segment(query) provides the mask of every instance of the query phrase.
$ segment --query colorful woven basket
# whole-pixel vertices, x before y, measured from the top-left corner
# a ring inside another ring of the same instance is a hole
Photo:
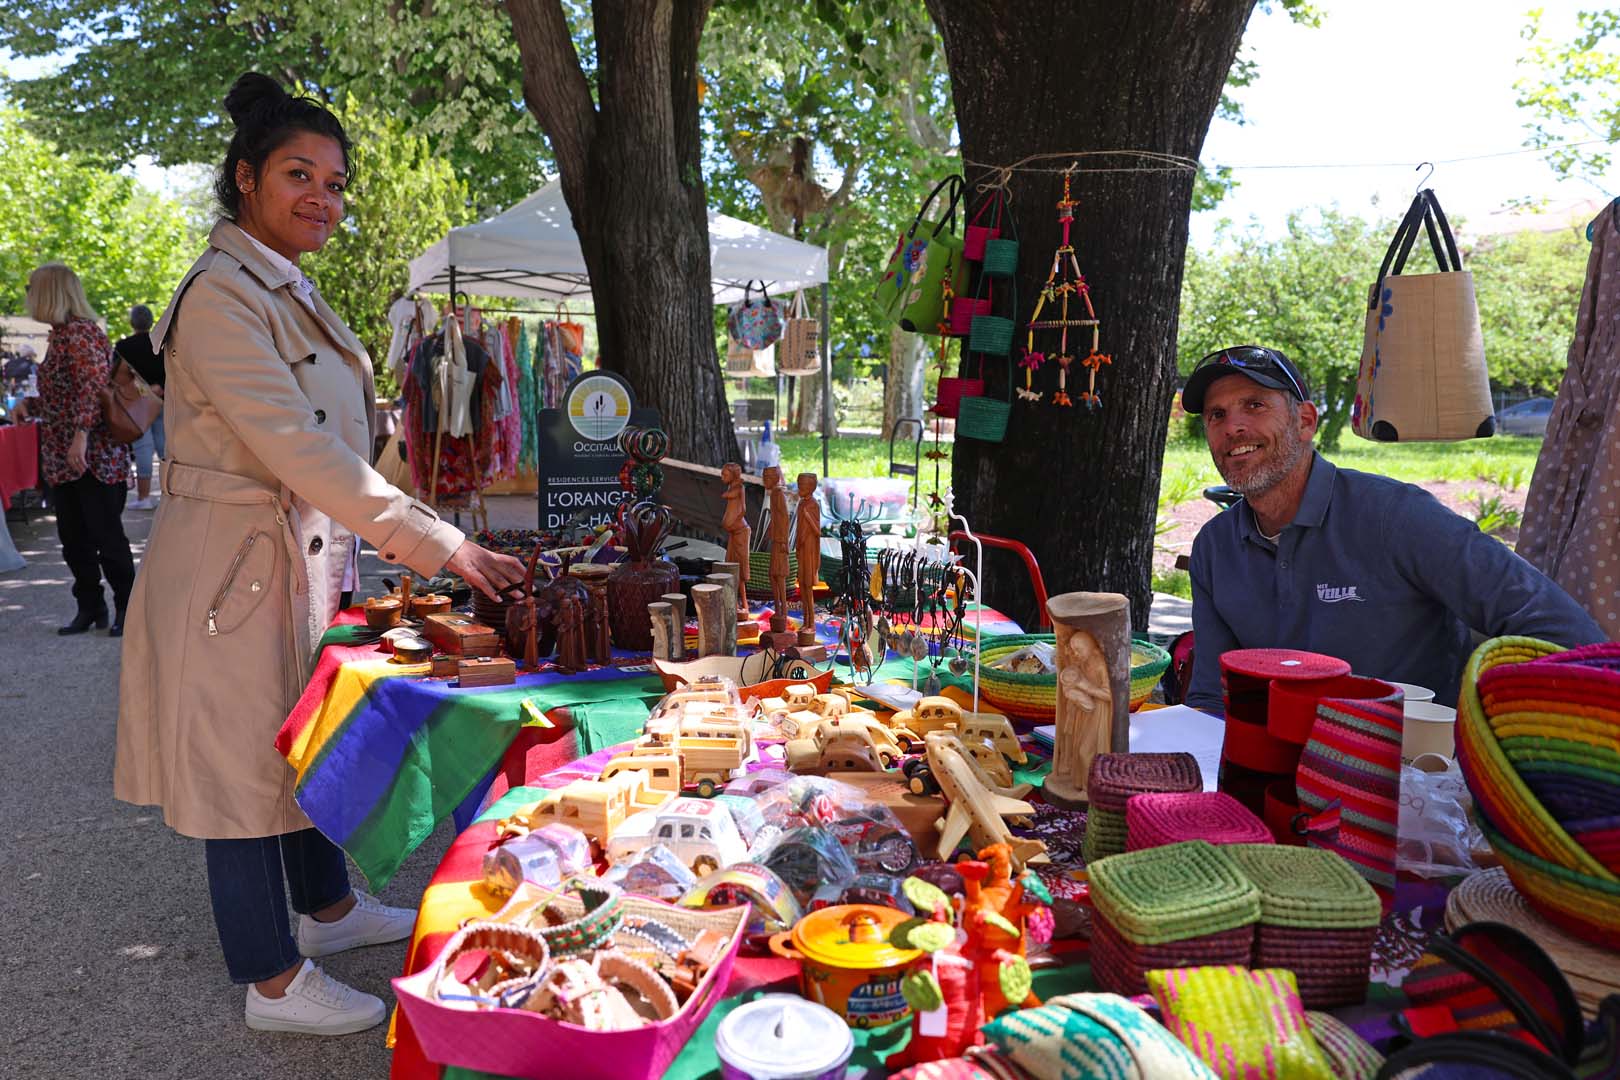
[[[1005,635],[988,638],[981,656],[980,687],[983,696],[1007,715],[1023,719],[1052,720],[1056,714],[1056,674],[1023,674],[1004,671],[994,667],[995,661],[1031,644],[1038,643],[1055,644],[1055,635],[1047,634]],[[1132,639],[1130,707],[1133,711],[1148,699],[1170,661],[1168,652],[1144,639]]]
[[[1231,796],[1223,793],[1197,791],[1178,793],[1148,793],[1132,796],[1127,803],[1127,851],[1136,851],[1191,840],[1203,840],[1215,844],[1262,844],[1271,842],[1272,836],[1262,820]]]
[[[1110,922],[1123,938],[1137,945],[1155,945],[1252,926],[1260,918],[1260,893],[1235,862],[1219,848],[1204,841],[1196,840],[1107,857],[1090,866],[1091,899],[1098,915]]]
[[[1088,774],[1087,789],[1093,813],[1102,810],[1124,817],[1128,798],[1134,795],[1158,792],[1195,792],[1203,790],[1203,781],[1197,759],[1189,753],[1104,753],[1094,757]]]
[[[1093,979],[1104,990],[1129,997],[1147,992],[1146,973],[1150,971],[1217,965],[1247,965],[1252,952],[1254,927],[1248,926],[1205,934],[1157,945],[1140,945],[1127,939],[1103,917],[1093,921],[1090,960]]]
[[[1566,650],[1532,638],[1502,637],[1485,642],[1471,657],[1463,677],[1457,729],[1457,755],[1485,835],[1517,889],[1547,920],[1584,939],[1607,946],[1620,939],[1620,880],[1609,839],[1613,809],[1620,800],[1620,642]]]
[[[1088,865],[1109,856],[1123,853],[1126,849],[1127,831],[1125,815],[1100,808],[1094,799],[1086,814],[1086,830],[1082,845],[1082,856]]]

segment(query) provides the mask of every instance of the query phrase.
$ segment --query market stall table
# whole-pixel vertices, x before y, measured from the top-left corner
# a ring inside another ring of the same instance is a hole
[[[20,492],[38,487],[39,425],[35,422],[24,422],[19,424],[0,425],[0,509],[10,509],[12,497]]]

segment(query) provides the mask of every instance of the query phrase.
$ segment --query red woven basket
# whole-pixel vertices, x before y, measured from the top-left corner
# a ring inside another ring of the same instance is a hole
[[[976,378],[952,377],[942,377],[939,381],[937,401],[932,410],[938,416],[955,419],[958,415],[960,404],[963,399],[982,396],[984,392],[984,380]]]
[[[1093,979],[1100,989],[1127,997],[1146,993],[1145,972],[1150,970],[1235,964],[1248,966],[1253,949],[1254,929],[1252,925],[1154,946],[1137,945],[1123,938],[1102,914],[1093,912],[1090,959]]]
[[[1233,797],[1224,793],[1199,791],[1182,793],[1151,793],[1132,796],[1127,802],[1127,851],[1135,851],[1188,840],[1205,840],[1213,844],[1270,843],[1273,837],[1264,822]]]

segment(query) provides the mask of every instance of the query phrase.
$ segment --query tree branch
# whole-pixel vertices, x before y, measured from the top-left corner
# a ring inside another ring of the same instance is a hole
[[[549,139],[564,175],[582,176],[588,147],[595,130],[596,110],[559,0],[504,0],[520,52],[525,102]]]

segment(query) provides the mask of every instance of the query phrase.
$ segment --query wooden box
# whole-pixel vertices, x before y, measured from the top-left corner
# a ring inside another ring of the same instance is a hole
[[[495,629],[477,621],[470,616],[457,613],[441,613],[427,616],[423,621],[422,633],[434,646],[437,651],[463,656],[500,656],[501,638]]]
[[[480,657],[460,660],[458,670],[460,686],[464,688],[485,686],[510,685],[515,682],[516,668],[514,661],[504,657]]]

